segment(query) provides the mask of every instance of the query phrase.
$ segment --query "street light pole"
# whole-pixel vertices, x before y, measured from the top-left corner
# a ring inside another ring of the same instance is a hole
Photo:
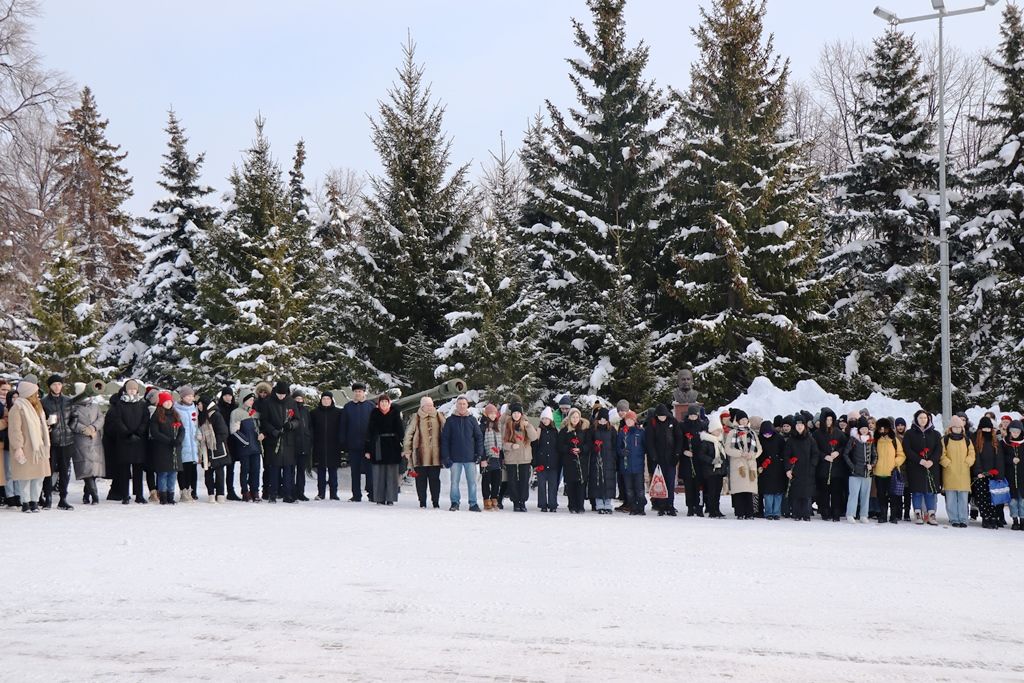
[[[949,425],[952,412],[951,354],[950,349],[949,277],[948,210],[946,180],[946,149],[944,115],[945,81],[944,66],[943,23],[945,17],[980,12],[995,4],[1000,0],[986,0],[984,5],[954,11],[946,11],[944,0],[932,0],[933,7],[938,11],[932,14],[903,18],[890,11],[877,6],[873,13],[893,26],[922,21],[937,19],[939,34],[938,48],[939,52],[938,79],[939,80],[937,142],[939,154],[938,184],[939,196],[940,295],[941,378],[942,388],[942,414],[944,427]]]

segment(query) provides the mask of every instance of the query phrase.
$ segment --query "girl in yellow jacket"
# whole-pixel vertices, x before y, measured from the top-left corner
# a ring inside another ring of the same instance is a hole
[[[946,502],[946,507],[951,526],[955,528],[966,528],[969,513],[968,502],[971,480],[971,469],[975,461],[975,452],[973,444],[966,438],[963,419],[955,415],[951,417],[949,429],[943,440],[943,448],[940,464],[942,468],[942,479]]]
[[[902,492],[894,495],[891,491],[892,476],[904,463],[906,459],[901,440],[896,433],[891,422],[888,418],[877,419],[874,436],[874,440],[877,460],[874,469],[874,474],[878,505],[879,505],[878,522],[883,523],[887,521],[893,524],[898,523],[902,507]]]

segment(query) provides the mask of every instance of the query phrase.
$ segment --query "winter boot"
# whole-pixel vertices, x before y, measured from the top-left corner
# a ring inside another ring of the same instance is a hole
[[[215,498],[215,502],[218,504],[223,504],[225,501],[225,496],[223,495],[216,495]]]
[[[149,494],[149,501],[152,502],[158,502],[159,500],[159,492],[155,490],[151,490]]]
[[[136,495],[135,499],[135,503],[138,504],[147,504],[147,502],[146,498],[141,495]]]
[[[471,506],[470,504],[469,511],[472,512],[481,512],[481,508],[476,504],[472,504]]]
[[[159,504],[162,505],[166,505],[167,503],[166,497],[164,493],[162,492],[158,492],[158,496]]]
[[[915,525],[920,525],[924,524],[924,520],[922,514],[920,510],[914,510],[914,521]]]
[[[207,502],[211,504],[213,504],[217,501],[215,501],[215,496],[213,495],[208,495],[208,499]]]
[[[176,505],[174,490],[165,493],[166,503],[169,505]]]
[[[30,511],[30,505],[27,503],[23,503],[21,506],[21,511],[24,513],[29,513]]]
[[[227,494],[226,499],[230,501],[240,501],[241,499],[236,493],[234,489],[230,489]]]
[[[29,505],[30,512],[35,513],[41,512],[40,511],[40,509],[39,505],[35,502],[30,502]]]
[[[932,511],[928,511],[927,524],[933,526],[937,526],[936,512]]]
[[[1013,524],[1012,522],[1011,530],[1020,530],[1021,528],[1020,522],[1019,518],[1013,518]]]
[[[60,498],[58,505],[58,509],[68,511],[75,509],[67,502],[66,498]]]

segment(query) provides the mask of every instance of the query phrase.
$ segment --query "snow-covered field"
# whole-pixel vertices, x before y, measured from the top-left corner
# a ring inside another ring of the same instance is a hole
[[[748,680],[1024,680],[1024,637],[1022,631],[1024,532],[889,525],[779,522],[559,514],[421,510],[407,487],[396,507],[349,503],[178,505],[173,508],[114,504],[29,515],[4,510],[0,638],[0,679],[15,681],[261,680],[618,681],[731,679]]]

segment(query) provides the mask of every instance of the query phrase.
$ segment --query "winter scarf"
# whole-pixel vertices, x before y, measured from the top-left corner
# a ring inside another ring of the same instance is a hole
[[[25,455],[34,465],[40,462],[45,458],[49,458],[49,450],[44,439],[43,433],[47,428],[43,411],[27,399],[19,396],[15,401],[15,405],[28,414],[37,416],[39,420],[25,420],[27,429]]]
[[[712,465],[715,470],[721,469],[726,460],[726,456],[723,442],[723,438],[703,431],[700,435],[702,440],[713,444],[715,450],[715,454]]]

